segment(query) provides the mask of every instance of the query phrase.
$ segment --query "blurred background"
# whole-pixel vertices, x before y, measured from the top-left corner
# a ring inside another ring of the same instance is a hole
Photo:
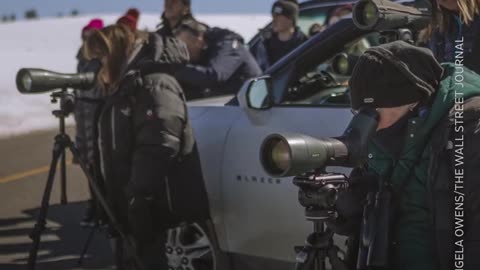
[[[15,84],[15,76],[18,70],[23,67],[37,67],[65,73],[76,71],[77,61],[75,57],[81,42],[81,29],[93,18],[103,19],[105,25],[112,24],[130,8],[138,8],[141,13],[138,23],[138,29],[154,31],[160,22],[160,17],[163,11],[163,0],[48,0],[21,0],[11,1],[0,1],[0,57],[1,61],[0,72],[0,139],[39,130],[46,130],[56,127],[57,121],[49,112],[56,107],[51,105],[48,93],[35,95],[22,95],[18,93]],[[263,26],[270,21],[270,10],[273,0],[243,0],[239,1],[229,0],[193,0],[192,5],[193,12],[198,19],[212,26],[219,26],[228,28],[240,34],[247,41]],[[68,123],[72,124],[72,116]]]

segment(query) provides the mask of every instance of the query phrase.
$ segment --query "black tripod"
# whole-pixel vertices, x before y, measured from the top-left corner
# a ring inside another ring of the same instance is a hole
[[[79,164],[89,183],[96,198],[109,220],[110,225],[115,229],[131,250],[135,250],[132,241],[125,234],[121,228],[108,204],[102,194],[101,190],[89,171],[86,164],[80,156],[79,152],[72,141],[69,136],[65,131],[65,118],[73,111],[74,103],[74,97],[68,93],[66,89],[51,93],[52,103],[56,103],[60,99],[60,110],[54,110],[53,115],[59,119],[59,133],[55,137],[55,142],[53,148],[53,156],[51,162],[48,176],[39,212],[36,223],[30,235],[33,242],[29,253],[28,266],[29,270],[35,270],[37,256],[41,235],[46,226],[46,219],[49,206],[50,197],[54,181],[57,164],[61,157],[62,202],[66,204],[66,180],[65,153],[67,148],[71,150],[72,155],[79,160]],[[136,257],[134,258],[140,269],[143,268],[139,259]]]
[[[346,188],[348,184],[344,175],[334,174],[325,174],[316,172],[305,176],[295,177],[294,184],[300,187],[299,194],[299,201],[301,205],[305,207],[305,215],[307,220],[313,222],[313,232],[307,236],[304,247],[294,247],[297,254],[296,261],[295,270],[326,270],[326,258],[328,258],[333,270],[347,270],[347,268],[338,255],[341,251],[333,242],[333,232],[324,225],[326,221],[336,219],[336,212],[333,210],[338,190]]]

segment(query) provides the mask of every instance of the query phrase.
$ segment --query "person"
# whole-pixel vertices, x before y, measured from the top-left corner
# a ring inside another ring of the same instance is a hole
[[[461,46],[464,51],[464,57],[462,60],[465,66],[474,71],[480,73],[480,0],[439,0],[437,1],[432,1],[433,7],[433,19],[431,25],[424,31],[420,34],[420,44],[424,44],[432,50],[438,61],[443,62],[455,62],[455,46]]]
[[[93,175],[95,179],[98,179],[99,175],[95,168],[99,167],[95,165],[98,159],[96,144],[96,128],[95,119],[98,109],[101,105],[102,96],[100,91],[95,88],[88,91],[75,90],[75,104],[73,113],[76,126],[75,144],[80,154],[80,158],[86,162],[89,172]],[[83,72],[88,63],[83,54],[83,50],[85,42],[94,31],[103,28],[103,20],[96,18],[90,21],[82,30],[82,45],[79,50],[76,57],[78,61],[77,68],[77,72]],[[91,198],[87,201],[87,205],[85,213],[80,223],[82,227],[93,225],[98,213],[97,212],[96,201],[90,189]],[[74,160],[74,163],[78,163],[78,160]]]
[[[195,20],[192,13],[191,6],[191,0],[164,0],[164,11],[161,17],[162,20],[158,27],[157,32],[162,35],[173,35],[173,30],[178,26],[184,21]]]
[[[196,21],[186,21],[177,27],[174,33],[176,38],[184,42],[187,46],[190,57],[190,63],[176,72],[176,77],[184,88],[188,99],[203,97],[211,95],[226,94],[236,94],[243,84],[247,79],[261,75],[261,71],[257,63],[244,44],[243,38],[239,35],[229,30],[215,27],[211,28],[203,24]]]
[[[310,38],[317,34],[318,33],[323,32],[326,28],[325,26],[318,23],[313,23],[310,27],[308,33],[308,37]]]
[[[165,254],[165,246],[166,230],[181,220],[192,221],[205,220],[209,218],[209,207],[197,150],[182,89],[172,74],[176,65],[183,65],[189,60],[186,46],[175,39],[153,33],[133,31],[125,25],[115,24],[95,32],[87,41],[86,52],[88,59],[100,59],[103,65],[98,74],[99,86],[105,93],[106,99],[98,120],[102,172],[105,180],[107,200],[119,222],[135,242],[135,253],[141,262],[142,269],[167,269],[167,260]],[[121,254],[132,254],[131,250],[123,249],[123,241],[117,237],[115,241],[118,249],[116,257],[118,266],[127,264],[132,261]]]
[[[264,71],[284,56],[308,39],[296,24],[299,16],[299,7],[296,0],[279,0],[274,3],[271,10],[272,18],[272,25],[271,29],[264,31],[261,35],[261,40],[258,46],[253,49],[252,53],[263,71]]]
[[[326,20],[326,24],[328,28],[337,22],[343,17],[347,15],[352,13],[353,7],[351,4],[346,4],[348,5],[344,5],[337,7],[333,8],[328,14]]]
[[[384,226],[377,226],[376,235],[387,228],[391,231],[387,249],[390,263],[385,269],[434,270],[459,269],[458,261],[461,256],[462,269],[480,269],[480,230],[480,183],[478,179],[480,164],[480,76],[466,68],[451,63],[439,64],[429,49],[413,46],[401,40],[368,49],[360,58],[355,67],[349,83],[352,109],[375,108],[379,115],[378,127],[368,146],[367,166],[353,170],[357,181],[339,196],[336,207],[340,217],[330,225],[337,233],[350,236],[348,261],[355,266],[358,247],[369,246],[364,242],[365,234],[360,235],[363,211],[367,193],[366,184],[372,179],[385,190],[391,191],[392,202],[383,204],[387,207],[393,220]],[[463,85],[457,82],[458,71],[462,71]],[[459,213],[466,215],[458,222]],[[460,235],[458,224],[464,225]],[[460,199],[454,192],[464,194]]]
[[[124,15],[117,20],[117,24],[124,24],[130,28],[133,31],[137,30],[138,21],[140,16],[140,13],[138,9],[134,8],[131,8],[126,11],[125,15]]]

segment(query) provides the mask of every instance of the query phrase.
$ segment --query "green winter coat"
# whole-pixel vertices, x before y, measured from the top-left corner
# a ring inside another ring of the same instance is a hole
[[[428,176],[436,173],[430,170],[432,155],[432,143],[433,131],[445,118],[455,103],[455,98],[462,98],[466,100],[475,96],[480,96],[480,76],[466,69],[462,72],[464,88],[455,81],[456,69],[453,64],[443,64],[444,74],[433,103],[426,116],[412,118],[408,120],[403,149],[398,160],[394,160],[392,155],[383,150],[373,140],[369,146],[369,156],[368,169],[384,177],[390,169],[392,174],[388,181],[400,199],[396,201],[398,208],[394,215],[394,224],[392,230],[391,269],[407,270],[437,270],[439,258],[435,250],[436,241],[433,227],[434,223],[431,217],[430,205],[427,199],[432,188],[427,185]]]

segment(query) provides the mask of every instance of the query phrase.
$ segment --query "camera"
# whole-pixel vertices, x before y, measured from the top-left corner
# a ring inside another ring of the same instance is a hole
[[[270,175],[277,177],[294,176],[293,183],[299,187],[298,196],[298,201],[305,209],[305,216],[307,220],[313,222],[313,232],[307,236],[304,246],[295,247],[296,255],[296,264],[295,269],[299,270],[320,269],[326,269],[326,257],[334,270],[347,269],[345,263],[339,257],[340,250],[333,242],[333,231],[324,225],[329,221],[333,221],[339,216],[335,208],[338,195],[349,187],[349,181],[345,175],[336,173],[326,173],[325,168],[329,166],[360,167],[366,163],[369,140],[377,128],[379,119],[378,112],[372,108],[362,108],[353,118],[341,137],[331,138],[315,138],[301,134],[273,134],[268,136],[262,144],[260,151],[260,161],[265,171]],[[377,254],[367,253],[369,257],[367,263],[378,258]],[[363,266],[363,260],[358,264]]]

